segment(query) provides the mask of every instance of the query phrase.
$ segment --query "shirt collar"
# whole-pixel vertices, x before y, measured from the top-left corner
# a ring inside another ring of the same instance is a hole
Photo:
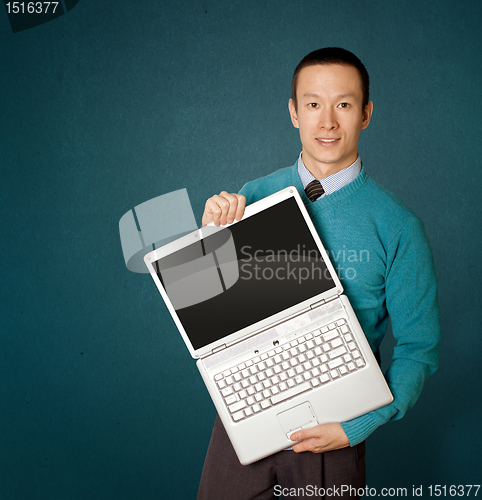
[[[361,161],[360,156],[358,156],[354,163],[342,170],[320,180],[320,182],[325,192],[318,199],[331,194],[352,182],[359,174],[361,170]],[[304,189],[311,182],[316,179],[306,167],[302,160],[302,153],[300,153],[298,160],[298,172]]]

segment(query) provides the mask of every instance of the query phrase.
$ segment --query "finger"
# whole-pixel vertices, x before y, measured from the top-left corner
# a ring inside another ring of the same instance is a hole
[[[332,448],[318,443],[317,441],[313,439],[302,441],[302,442],[292,447],[293,451],[297,453],[308,452],[317,453],[321,453],[332,450]]]
[[[221,196],[229,202],[229,206],[225,218],[221,218],[221,224],[223,225],[227,223],[231,224],[234,220],[236,216],[237,212],[238,204],[238,195],[233,193],[231,194],[225,191],[222,191],[219,196]],[[224,209],[223,214],[224,216]]]
[[[210,223],[210,222],[214,222],[216,226],[219,226],[219,220],[222,213],[222,209],[214,199],[214,196],[206,201],[205,208],[202,219],[202,225],[204,226]]]
[[[321,437],[320,434],[320,429],[316,428],[320,426],[316,426],[316,427],[309,429],[307,429],[299,430],[290,435],[290,439],[293,441],[301,441],[314,437]]]
[[[218,206],[221,209],[218,220],[220,225],[226,225],[228,221],[228,216],[233,198],[229,193],[224,191],[217,195],[213,196],[213,200]]]
[[[238,194],[237,193],[238,202],[235,217],[237,221],[241,220],[244,214],[246,204],[246,200],[245,196]]]

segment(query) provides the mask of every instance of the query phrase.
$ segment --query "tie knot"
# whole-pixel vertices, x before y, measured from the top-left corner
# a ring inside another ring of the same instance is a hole
[[[305,192],[308,198],[313,202],[317,199],[323,194],[324,194],[324,190],[319,180],[315,179],[308,184],[305,189]]]

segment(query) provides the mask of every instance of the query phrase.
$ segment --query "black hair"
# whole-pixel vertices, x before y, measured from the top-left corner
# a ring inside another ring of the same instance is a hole
[[[358,57],[351,52],[345,49],[337,47],[328,47],[313,51],[303,58],[294,71],[292,82],[292,98],[297,109],[296,88],[300,71],[306,66],[320,65],[337,64],[355,67],[358,71],[360,76],[363,95],[363,100],[362,104],[364,110],[369,101],[369,78],[368,73],[365,67]]]

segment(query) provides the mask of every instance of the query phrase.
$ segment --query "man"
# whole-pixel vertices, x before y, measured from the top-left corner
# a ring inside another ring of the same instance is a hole
[[[242,219],[245,206],[292,184],[299,190],[315,226],[339,273],[344,287],[373,350],[377,352],[386,331],[389,315],[397,344],[386,377],[394,397],[394,403],[348,422],[322,424],[310,429],[296,432],[290,439],[298,442],[292,448],[245,467],[240,465],[218,418],[215,424],[203,471],[198,499],[268,499],[282,491],[303,493],[290,488],[323,487],[339,498],[341,484],[359,488],[365,485],[364,441],[376,428],[387,421],[401,418],[419,397],[424,381],[437,368],[440,332],[435,275],[431,252],[420,220],[396,197],[379,186],[369,178],[358,155],[358,140],[361,131],[369,125],[374,105],[369,99],[369,79],[365,67],[354,54],[339,48],[326,48],[312,52],[301,61],[294,73],[289,109],[293,126],[299,129],[302,151],[296,164],[245,185],[239,195],[223,192],[207,200],[203,217],[203,225],[213,222],[218,226]],[[346,498],[355,498],[352,491]]]

